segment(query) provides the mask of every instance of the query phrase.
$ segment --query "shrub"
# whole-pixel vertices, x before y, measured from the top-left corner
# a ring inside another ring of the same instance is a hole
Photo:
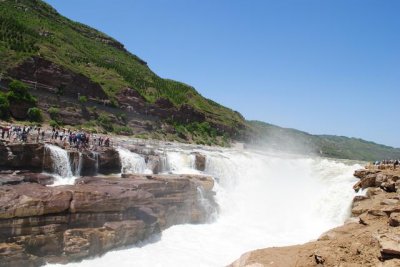
[[[114,131],[116,134],[123,135],[132,135],[133,133],[132,129],[130,127],[126,126],[114,126]]]
[[[127,118],[125,113],[121,112],[120,112],[116,114],[117,118],[122,121],[125,122],[126,122],[126,120]]]
[[[28,110],[27,114],[30,121],[37,122],[42,122],[43,120],[43,118],[41,110],[38,108],[34,107],[29,109]]]
[[[52,120],[53,120],[57,121],[59,117],[59,112],[60,112],[59,108],[53,107],[52,107],[48,109],[48,112]]]
[[[52,127],[59,128],[60,125],[59,125],[57,121],[53,120],[50,120],[49,125]]]
[[[18,101],[25,101],[34,104],[36,103],[36,98],[31,95],[28,91],[28,86],[25,84],[19,81],[13,80],[9,85],[10,92],[8,94],[8,100],[17,102]]]
[[[79,98],[79,102],[82,104],[86,103],[88,100],[86,96],[80,96]]]
[[[100,126],[101,126],[107,131],[112,132],[113,130],[112,120],[111,119],[109,115],[105,114],[100,114],[100,115],[97,119],[98,122]]]

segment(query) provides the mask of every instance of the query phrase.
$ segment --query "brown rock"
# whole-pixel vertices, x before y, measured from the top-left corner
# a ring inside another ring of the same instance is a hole
[[[389,225],[395,227],[399,226],[400,224],[400,213],[396,212],[392,212],[394,213],[391,213],[389,220]]]
[[[87,77],[81,74],[74,72],[41,57],[36,56],[26,60],[14,69],[9,70],[9,75],[14,78],[21,80],[25,80],[36,81],[39,85],[45,83],[46,87],[37,86],[38,90],[46,90],[55,93],[58,88],[63,88],[63,95],[75,98],[80,94],[89,97],[101,99],[107,99],[107,96],[101,86],[97,83],[93,82]]]
[[[381,249],[382,257],[385,258],[389,258],[396,257],[400,255],[400,235],[396,234],[384,234],[378,236],[377,239],[379,243]]]
[[[106,174],[119,173],[121,172],[121,162],[120,160],[118,151],[113,148],[108,148],[103,151],[101,151],[99,155],[99,159],[98,172],[102,174]]]
[[[18,120],[22,120],[27,119],[27,113],[30,108],[34,107],[34,104],[26,101],[22,101],[14,102],[14,101],[10,103],[10,112],[13,118],[17,119]]]
[[[216,207],[211,190],[213,183],[212,177],[196,175],[129,175],[125,179],[114,177],[85,177],[78,179],[76,185],[49,187],[28,183],[0,186],[0,242],[7,242],[15,246],[16,254],[27,260],[38,259],[51,255],[52,262],[66,262],[91,256],[100,255],[111,249],[136,243],[174,224],[183,223],[197,223],[204,222],[208,214],[214,212]],[[0,263],[9,252],[2,254],[0,248]],[[199,193],[199,188],[203,193],[201,200]]]
[[[42,171],[43,160],[44,152],[44,148],[43,144],[32,144],[28,143],[24,144],[7,144],[0,142],[0,168],[15,169],[21,169],[35,171]]]
[[[44,260],[29,254],[27,254],[22,246],[16,244],[0,243],[0,267],[22,267],[20,266],[29,267],[35,267],[40,266],[44,264]]]
[[[206,157],[203,155],[199,153],[195,153],[195,168],[200,171],[204,171],[206,167]]]
[[[354,171],[354,176],[361,179],[370,174],[376,174],[380,172],[379,170],[362,169],[361,169]]]
[[[37,184],[21,184],[13,186],[4,186],[0,187],[0,219],[4,219],[16,217],[21,217],[38,216],[53,213],[60,213],[68,210],[72,196],[71,192],[54,188],[50,188]]]
[[[50,185],[54,183],[54,177],[50,175],[39,173],[27,173],[20,175],[22,176],[24,181],[27,182],[33,183],[37,183],[41,185]]]

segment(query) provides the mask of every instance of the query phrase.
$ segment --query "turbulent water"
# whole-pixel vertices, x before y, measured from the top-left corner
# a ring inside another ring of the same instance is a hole
[[[132,174],[136,173],[137,174],[151,173],[151,171],[147,169],[146,163],[144,158],[138,154],[132,152],[127,149],[121,147],[117,149],[117,150],[119,154],[121,161],[122,168],[121,173],[125,173]]]
[[[50,154],[52,165],[53,175],[55,179],[54,185],[73,184],[76,177],[74,176],[71,165],[69,157],[67,151],[59,147],[54,145],[47,144],[45,145],[46,153]]]
[[[349,163],[319,158],[279,156],[259,153],[228,150],[221,151],[199,151],[207,156],[205,173],[212,175],[217,181],[215,189],[217,201],[220,207],[220,213],[208,224],[196,225],[178,225],[165,230],[162,234],[135,247],[110,252],[102,257],[68,265],[85,267],[90,266],[107,267],[115,265],[119,267],[138,266],[224,266],[232,262],[245,252],[259,248],[302,243],[316,238],[325,231],[342,223],[349,215],[351,202],[354,195],[352,187],[356,180],[353,176],[353,171],[361,166]],[[166,153],[166,171],[177,173],[197,173],[194,169],[194,157],[189,150],[175,150]]]

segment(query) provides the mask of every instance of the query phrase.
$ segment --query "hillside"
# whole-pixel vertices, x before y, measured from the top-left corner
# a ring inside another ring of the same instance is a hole
[[[317,136],[292,129],[287,129],[261,122],[246,122],[241,114],[203,97],[192,87],[183,83],[159,77],[148,67],[146,62],[125,49],[123,44],[101,32],[62,16],[52,7],[40,0],[0,0],[0,120],[8,120],[31,121],[35,123],[48,123],[55,126],[80,128],[88,131],[107,132],[140,137],[210,145],[218,145],[227,146],[231,140],[244,141],[258,148],[264,146],[280,150],[321,155],[330,157],[369,160],[379,160],[385,158],[400,158],[400,150],[359,139],[333,136]]]
[[[284,128],[270,124],[258,121],[248,121],[253,137],[253,142],[248,146],[259,148],[269,148],[281,150],[289,152],[312,154],[335,158],[352,159],[356,160],[375,161],[385,159],[400,159],[400,149],[378,144],[360,139],[341,136],[323,135],[314,135],[294,129]]]
[[[98,126],[97,120],[102,114],[110,124],[109,130],[113,127],[117,129],[124,127],[127,132],[145,136],[153,132],[149,137],[204,143],[220,143],[218,137],[225,138],[242,136],[245,125],[243,117],[238,113],[201,96],[194,88],[183,83],[161,78],[151,71],[145,61],[127,51],[122,44],[110,37],[94,29],[61,16],[55,9],[40,0],[1,0],[0,5],[0,71],[4,89],[12,79],[22,80],[30,86],[32,94],[38,97],[38,106],[44,113],[46,119],[50,119],[49,109],[58,109],[63,112],[58,119],[58,124],[79,125],[94,128]],[[85,107],[82,109],[77,97],[84,97]],[[166,128],[169,135],[164,135]],[[92,107],[97,107],[96,113]]]

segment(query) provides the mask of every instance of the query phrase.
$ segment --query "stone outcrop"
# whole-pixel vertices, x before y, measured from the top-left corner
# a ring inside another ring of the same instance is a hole
[[[195,158],[195,168],[200,171],[204,171],[206,167],[206,156],[203,155],[197,152],[195,154],[194,152]]]
[[[23,144],[19,143],[11,144],[7,144],[0,141],[0,169],[13,169],[39,171],[43,170],[42,169],[44,153],[44,144]]]
[[[25,170],[31,172],[39,172],[45,171],[51,173],[53,172],[53,160],[49,152],[45,150],[45,145],[41,143],[22,143],[8,144],[0,141],[0,170]],[[105,174],[120,173],[121,169],[121,162],[118,151],[111,147],[105,147],[96,152],[90,151],[88,150],[82,151],[80,155],[76,150],[70,150],[69,153],[70,161],[72,165],[72,169],[77,169],[79,164],[82,164],[81,168],[82,172],[81,175],[88,176],[97,175],[98,173]],[[45,177],[38,174],[34,177],[25,179],[19,176],[8,176],[6,177],[0,173],[0,184],[4,183],[12,183],[12,179],[24,181],[32,182],[36,181],[41,184],[50,184],[50,181],[46,181]],[[6,182],[7,179],[11,179],[9,182]]]
[[[201,223],[207,221],[209,215],[217,209],[212,191],[213,184],[212,177],[195,175],[127,175],[123,178],[111,177],[104,178],[98,177],[84,177],[77,180],[75,185],[48,187],[38,184],[23,183],[15,185],[6,185],[0,186],[0,266],[41,266],[45,261],[58,262],[65,262],[77,260],[91,256],[100,255],[112,249],[133,244],[163,230],[172,225],[182,223]]]
[[[361,179],[354,187],[355,191],[367,187],[367,192],[365,196],[356,196],[353,202],[352,211],[352,216],[344,225],[331,230],[321,235],[318,240],[301,245],[287,247],[262,249],[246,253],[239,259],[230,265],[235,267],[242,266],[336,266],[400,266],[400,236],[399,225],[400,203],[400,189],[398,181],[400,171],[371,169],[363,169],[355,172],[355,176]]]
[[[61,90],[59,94],[76,98],[78,97],[78,95],[101,99],[108,99],[107,96],[102,88],[99,84],[92,81],[87,77],[81,74],[76,73],[46,59],[36,56],[26,60],[20,65],[13,69],[10,69],[8,73],[11,77],[21,80],[27,80],[35,82],[45,85],[48,90],[53,90],[52,93],[57,93],[57,90]]]
[[[35,183],[43,185],[49,185],[53,184],[54,180],[54,177],[50,175],[39,173],[24,172],[16,171],[14,172],[10,171],[0,172],[0,186],[3,185],[12,185],[19,184],[24,182],[31,183]]]
[[[121,169],[121,163],[118,151],[113,148],[106,148],[106,149],[100,152],[99,153],[98,172],[102,174],[105,174],[120,173]]]

